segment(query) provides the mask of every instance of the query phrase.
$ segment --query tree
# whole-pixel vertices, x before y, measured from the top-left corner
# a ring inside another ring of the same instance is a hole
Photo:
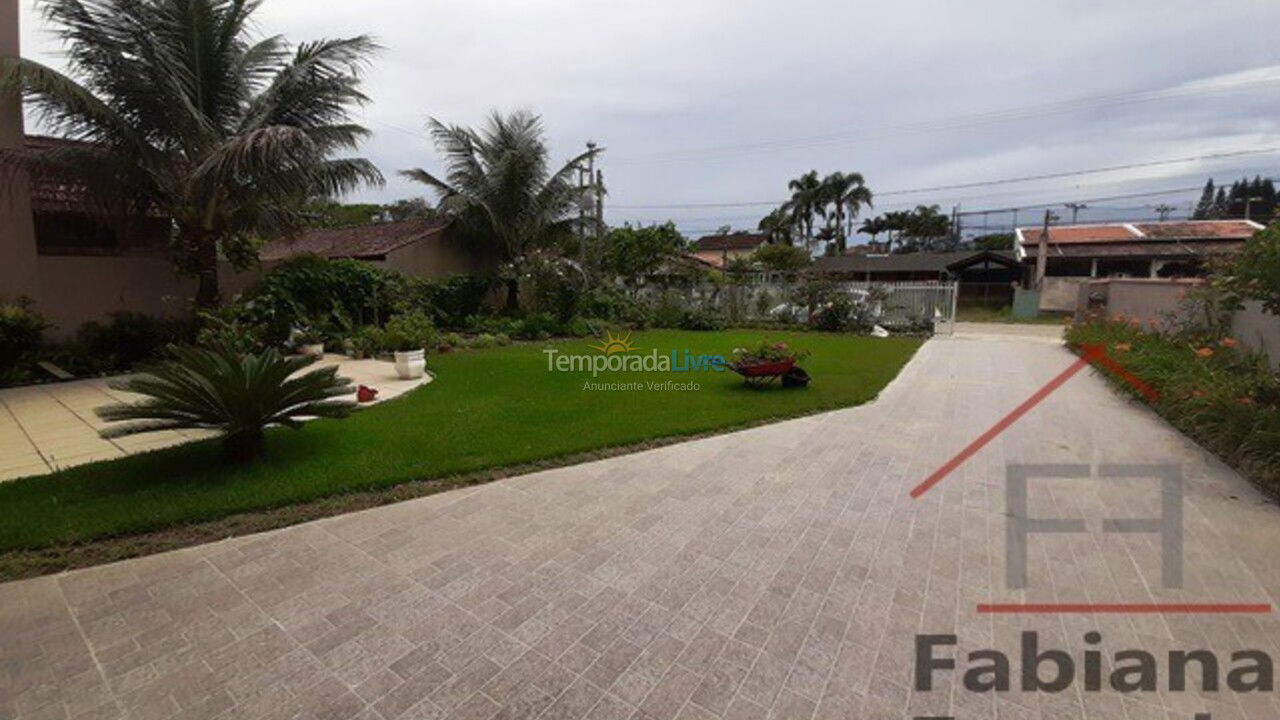
[[[838,171],[832,173],[823,179],[820,194],[823,203],[832,205],[833,228],[835,232],[836,254],[843,254],[847,245],[847,238],[852,232],[852,221],[856,218],[863,206],[872,206],[872,192],[865,185],[864,177],[856,172],[846,174]],[[846,227],[846,216],[849,220]]]
[[[759,247],[751,256],[751,261],[766,269],[778,272],[793,272],[803,269],[809,264],[811,259],[809,253],[803,249],[783,244],[770,244]]]
[[[615,275],[630,279],[652,274],[667,260],[679,256],[686,246],[686,240],[678,231],[674,223],[670,221],[664,224],[641,227],[625,226],[613,229],[608,233],[604,256],[605,268]]]
[[[1248,240],[1240,253],[1214,274],[1214,284],[1247,299],[1259,301],[1268,312],[1274,315],[1280,315],[1280,226],[1274,225],[1256,233]]]
[[[980,250],[989,251],[1010,250],[1014,248],[1015,234],[1011,233],[995,233],[978,236],[973,239],[973,246]]]
[[[814,237],[813,228],[816,217],[820,215],[825,218],[825,203],[823,197],[823,186],[816,170],[812,170],[789,182],[788,187],[791,192],[791,197],[784,206],[790,215],[795,226],[803,229],[806,247],[811,248]]]
[[[600,152],[600,148],[591,148],[552,172],[540,118],[524,110],[505,115],[493,111],[482,130],[447,125],[432,117],[428,124],[437,150],[444,156],[446,171],[443,180],[422,169],[401,171],[405,176],[432,187],[440,197],[439,210],[456,221],[461,231],[478,243],[497,250],[509,266],[517,266],[530,251],[569,242],[584,222],[594,225],[594,218],[581,219],[578,212],[589,204],[594,187],[579,185],[573,180],[579,165]],[[507,310],[518,309],[518,279],[507,277]]]
[[[768,235],[770,243],[792,245],[794,240],[793,236],[795,224],[784,206],[773,210],[759,221],[757,228]]]
[[[1191,218],[1195,220],[1200,220],[1211,219],[1213,216],[1215,193],[1215,186],[1211,177],[1206,183],[1204,187],[1200,198],[1192,214]]]
[[[414,219],[433,219],[438,214],[424,198],[410,198],[398,200],[382,206],[383,213],[393,222],[399,222]]]
[[[382,205],[365,203],[359,204],[344,204],[325,199],[314,201],[308,204],[308,213],[314,218],[307,224],[314,227],[340,227],[369,224],[375,222],[383,211]]]
[[[871,242],[876,243],[879,235],[891,230],[886,220],[886,216],[877,216],[877,217],[865,219],[857,232],[861,234],[866,234],[871,236]]]
[[[106,215],[123,218],[162,215],[172,220],[174,259],[179,269],[198,277],[197,303],[204,308],[218,304],[218,252],[242,267],[254,263],[257,238],[303,226],[307,198],[338,196],[365,183],[381,184],[382,176],[366,159],[335,156],[355,148],[368,131],[352,121],[350,110],[368,99],[359,91],[361,71],[376,47],[366,36],[303,43],[292,49],[279,35],[255,41],[249,29],[256,0],[42,0],[42,9],[68,47],[69,71],[66,75],[29,59],[7,58],[0,62],[0,84],[20,88],[47,127],[74,141],[48,149],[5,152],[0,163],[77,188]]]

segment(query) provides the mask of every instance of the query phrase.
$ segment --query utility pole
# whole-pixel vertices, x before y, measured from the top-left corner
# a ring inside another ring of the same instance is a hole
[[[1259,202],[1264,199],[1261,197],[1255,196],[1246,198],[1245,220],[1247,221],[1251,220],[1251,207],[1254,202]]]
[[[1168,217],[1177,207],[1166,204],[1159,204],[1153,208],[1158,216],[1160,221],[1164,221],[1168,219]]]
[[[32,211],[29,178],[21,170],[9,170],[8,187],[0,189],[0,259],[0,300],[17,300],[24,297],[39,302],[38,262]],[[19,150],[24,146],[23,112],[21,90],[16,88],[14,92],[0,92],[0,148]],[[20,58],[19,11],[19,0],[0,0],[0,59]]]
[[[1049,209],[1045,209],[1043,225],[1038,244],[1036,262],[1035,288],[1038,292],[1043,289],[1044,279],[1046,275],[1049,238],[1049,229],[1051,222],[1059,218]]]
[[[1064,205],[1072,211],[1072,225],[1076,224],[1078,214],[1080,210],[1089,207],[1084,203],[1069,202]]]
[[[958,248],[960,243],[960,225],[959,204],[955,204],[952,211],[951,224],[952,243],[953,248]]]
[[[1012,217],[1011,230],[1016,232],[1018,219],[1019,208],[1012,208]]]

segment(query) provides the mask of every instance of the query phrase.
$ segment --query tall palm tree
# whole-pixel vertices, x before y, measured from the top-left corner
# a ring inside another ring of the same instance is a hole
[[[767,234],[771,243],[791,245],[793,231],[796,225],[784,206],[773,210],[759,221],[758,229]]]
[[[825,203],[822,196],[823,186],[816,170],[812,170],[788,182],[788,189],[793,193],[785,205],[792,218],[795,225],[803,229],[807,249],[812,249],[813,237],[813,225],[817,216],[825,217]]]
[[[539,116],[523,110],[506,115],[494,111],[482,130],[447,125],[432,117],[427,123],[438,151],[445,156],[446,172],[443,180],[422,169],[401,171],[404,176],[431,186],[440,197],[440,209],[456,219],[463,231],[496,249],[507,263],[519,263],[528,252],[569,239],[584,223],[592,224],[596,221],[580,217],[580,210],[588,205],[595,188],[573,182],[577,167],[602,150],[593,147],[552,172]],[[507,308],[513,311],[518,305],[518,281],[508,278]]]
[[[10,89],[19,86],[47,128],[75,141],[42,151],[5,151],[0,164],[64,182],[82,192],[86,201],[114,217],[157,215],[172,219],[174,256],[179,268],[198,277],[197,303],[206,308],[219,302],[217,267],[219,251],[240,264],[252,262],[254,241],[265,234],[289,231],[302,223],[301,205],[308,197],[340,195],[365,183],[380,184],[383,178],[366,159],[335,156],[354,149],[368,131],[351,121],[350,110],[368,99],[359,91],[361,71],[377,46],[367,37],[315,41],[292,47],[280,36],[254,39],[248,27],[259,0],[41,0],[41,7],[66,45],[69,71],[65,74],[28,59],[7,58],[0,67],[0,82]]]
[[[843,254],[846,248],[848,236],[852,234],[852,223],[863,207],[872,205],[872,192],[865,184],[863,176],[855,171],[847,174],[837,171],[823,179],[821,193],[825,202],[833,205],[834,225],[836,232],[837,254]]]

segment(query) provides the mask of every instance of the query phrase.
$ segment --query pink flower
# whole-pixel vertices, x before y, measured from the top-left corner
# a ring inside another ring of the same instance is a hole
[[[1118,352],[1126,352],[1131,351],[1132,347],[1130,343],[1119,343],[1114,346],[1114,350]]]
[[[1223,347],[1228,348],[1233,348],[1238,345],[1238,341],[1230,337],[1226,337],[1221,340],[1219,344]]]
[[[1207,358],[1212,356],[1214,352],[1212,348],[1206,347],[1202,347],[1195,351],[1196,355],[1203,358]]]

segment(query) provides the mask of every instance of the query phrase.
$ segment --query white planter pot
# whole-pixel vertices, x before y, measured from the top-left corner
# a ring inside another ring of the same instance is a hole
[[[401,379],[415,379],[423,376],[425,367],[425,351],[421,349],[409,351],[398,351],[394,352],[396,372]]]
[[[315,344],[303,344],[299,346],[299,352],[303,355],[311,357],[322,358],[325,352],[324,343],[317,343]]]

